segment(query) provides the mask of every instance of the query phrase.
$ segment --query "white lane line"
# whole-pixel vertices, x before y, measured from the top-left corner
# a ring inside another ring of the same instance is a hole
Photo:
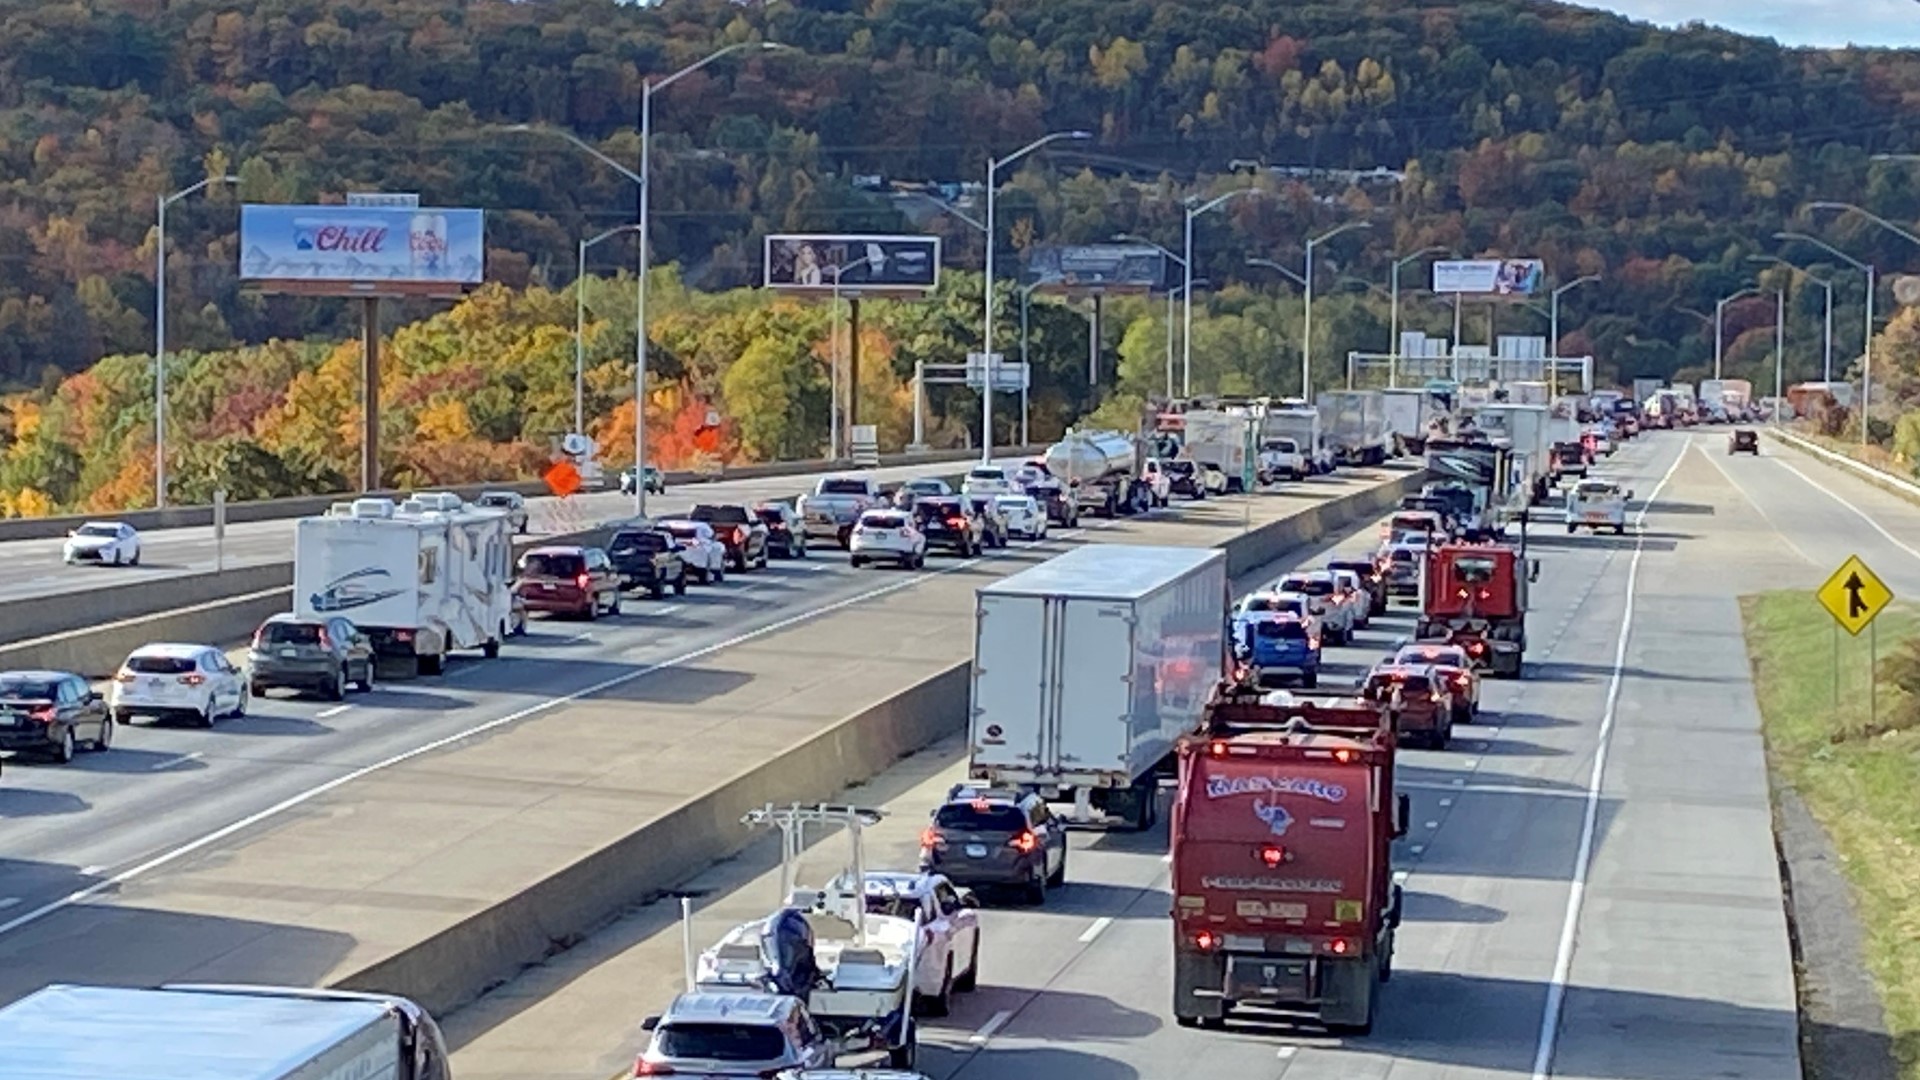
[[[1860,518],[1889,542],[1920,561],[1920,551],[1892,534],[1870,515],[1852,502],[1818,483],[1787,462],[1774,458],[1775,462],[1805,482],[1810,486],[1831,498]]]
[[[668,615],[684,609],[685,605],[678,603],[674,603],[655,608],[646,609],[646,613],[651,616]]]
[[[593,636],[593,631],[586,631],[568,638],[566,642],[572,643],[590,640]]]
[[[332,707],[315,714],[316,719],[326,719],[338,715],[347,711],[353,707],[349,703]]]
[[[148,767],[148,771],[159,771],[201,759],[205,756],[203,751],[196,751],[191,753],[173,756],[156,763]]]
[[[595,683],[578,691],[545,700],[348,772],[295,794],[186,843],[160,853],[113,876],[74,891],[0,923],[0,935],[10,933],[168,865],[360,779],[482,734],[666,670],[682,666],[734,646],[753,641],[853,606],[901,591],[943,575],[968,569],[983,561],[975,558],[907,577],[823,606],[800,612],[753,630]]]
[[[4,910],[19,905],[22,901],[16,897],[0,897],[0,910]]]
[[[1465,784],[1456,782],[1445,785],[1429,782],[1395,780],[1396,789],[1452,792],[1458,795],[1475,794],[1511,795],[1573,798],[1578,799],[1585,797],[1583,791],[1533,787],[1520,784]],[[1448,805],[1455,800],[1442,798],[1441,805]]]
[[[1280,1060],[1288,1060],[1294,1057],[1299,1049],[1295,1046],[1289,1045],[1278,1048],[1277,1055]]]
[[[82,867],[79,871],[79,875],[89,877],[94,876],[103,872],[110,867],[106,864],[98,864]]]
[[[1428,830],[1436,830],[1439,826],[1439,821],[1428,821],[1424,823],[1424,827]]]
[[[1805,561],[1815,563],[1788,535],[1734,477],[1732,473],[1707,450],[1704,443],[1694,441],[1693,446],[1725,477],[1731,486],[1749,503],[1762,519],[1786,545]]]
[[[1439,805],[1443,808],[1447,808],[1452,806],[1455,800],[1451,798],[1444,798],[1439,800]]]
[[[1103,916],[1098,918],[1084,931],[1080,934],[1078,940],[1082,943],[1090,943],[1114,923],[1112,917]]]
[[[1577,941],[1577,934],[1596,838],[1598,814],[1610,743],[1617,715],[1635,609],[1635,595],[1645,547],[1644,523],[1649,509],[1657,500],[1686,456],[1684,448],[1676,457],[1637,514],[1634,523],[1634,547],[1627,574],[1624,606],[1600,727],[1596,739],[1595,757],[1585,792],[1585,807],[1576,859],[1552,974],[1543,1006],[1531,1080],[1550,1080],[1559,1029]]]
[[[1009,1010],[999,1010],[988,1021],[969,1038],[969,1042],[974,1045],[983,1045],[989,1041],[997,1031],[1012,1018],[1013,1012]]]

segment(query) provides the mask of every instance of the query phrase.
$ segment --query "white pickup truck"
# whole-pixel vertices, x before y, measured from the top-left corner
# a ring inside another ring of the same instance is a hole
[[[1566,496],[1565,509],[1565,524],[1569,535],[1584,526],[1597,533],[1603,528],[1611,528],[1615,534],[1624,534],[1627,521],[1627,502],[1634,497],[1631,491],[1622,492],[1618,485],[1610,481],[1597,479],[1585,479],[1578,482]]]
[[[812,493],[801,496],[795,505],[808,539],[834,540],[844,548],[849,545],[852,529],[866,510],[886,507],[887,501],[877,482],[869,477],[853,476],[837,476],[820,478]]]
[[[1291,438],[1269,438],[1262,441],[1258,457],[1258,481],[1263,484],[1271,484],[1285,478],[1298,482],[1304,480],[1308,474],[1310,466],[1297,441]]]

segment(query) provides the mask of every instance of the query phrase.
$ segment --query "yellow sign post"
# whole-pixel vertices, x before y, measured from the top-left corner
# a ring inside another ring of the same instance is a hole
[[[1873,626],[1877,617],[1895,599],[1892,590],[1856,555],[1851,555],[1816,592],[1816,598],[1835,621],[1834,650],[1834,702],[1837,707],[1839,696],[1839,654],[1838,629],[1843,628],[1854,637]],[[1877,660],[1877,634],[1869,632],[1869,730],[1877,725],[1877,680],[1875,668]]]

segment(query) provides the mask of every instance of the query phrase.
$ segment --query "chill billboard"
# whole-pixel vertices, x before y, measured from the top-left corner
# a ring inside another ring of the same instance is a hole
[[[1544,263],[1536,259],[1483,259],[1479,260],[1446,260],[1433,262],[1433,293],[1447,295],[1459,294],[1480,298],[1508,297],[1522,299],[1534,296],[1539,290],[1544,278]]]
[[[380,207],[372,206],[246,204],[240,210],[240,275],[243,280],[264,281],[479,284],[484,275],[484,212],[477,209]]]
[[[765,287],[798,292],[833,292],[837,282],[842,290],[877,289],[932,290],[937,284],[940,255],[940,238],[929,236],[806,234],[768,235],[765,240],[764,280]]]

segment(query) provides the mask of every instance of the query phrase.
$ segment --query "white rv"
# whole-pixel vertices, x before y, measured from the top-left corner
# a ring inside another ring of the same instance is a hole
[[[378,656],[415,658],[421,674],[440,674],[449,651],[473,648],[495,657],[511,626],[511,531],[506,513],[466,505],[452,493],[422,493],[399,504],[384,498],[364,498],[335,505],[327,515],[297,521],[294,561],[294,611],[302,617],[344,616],[371,636]]]

